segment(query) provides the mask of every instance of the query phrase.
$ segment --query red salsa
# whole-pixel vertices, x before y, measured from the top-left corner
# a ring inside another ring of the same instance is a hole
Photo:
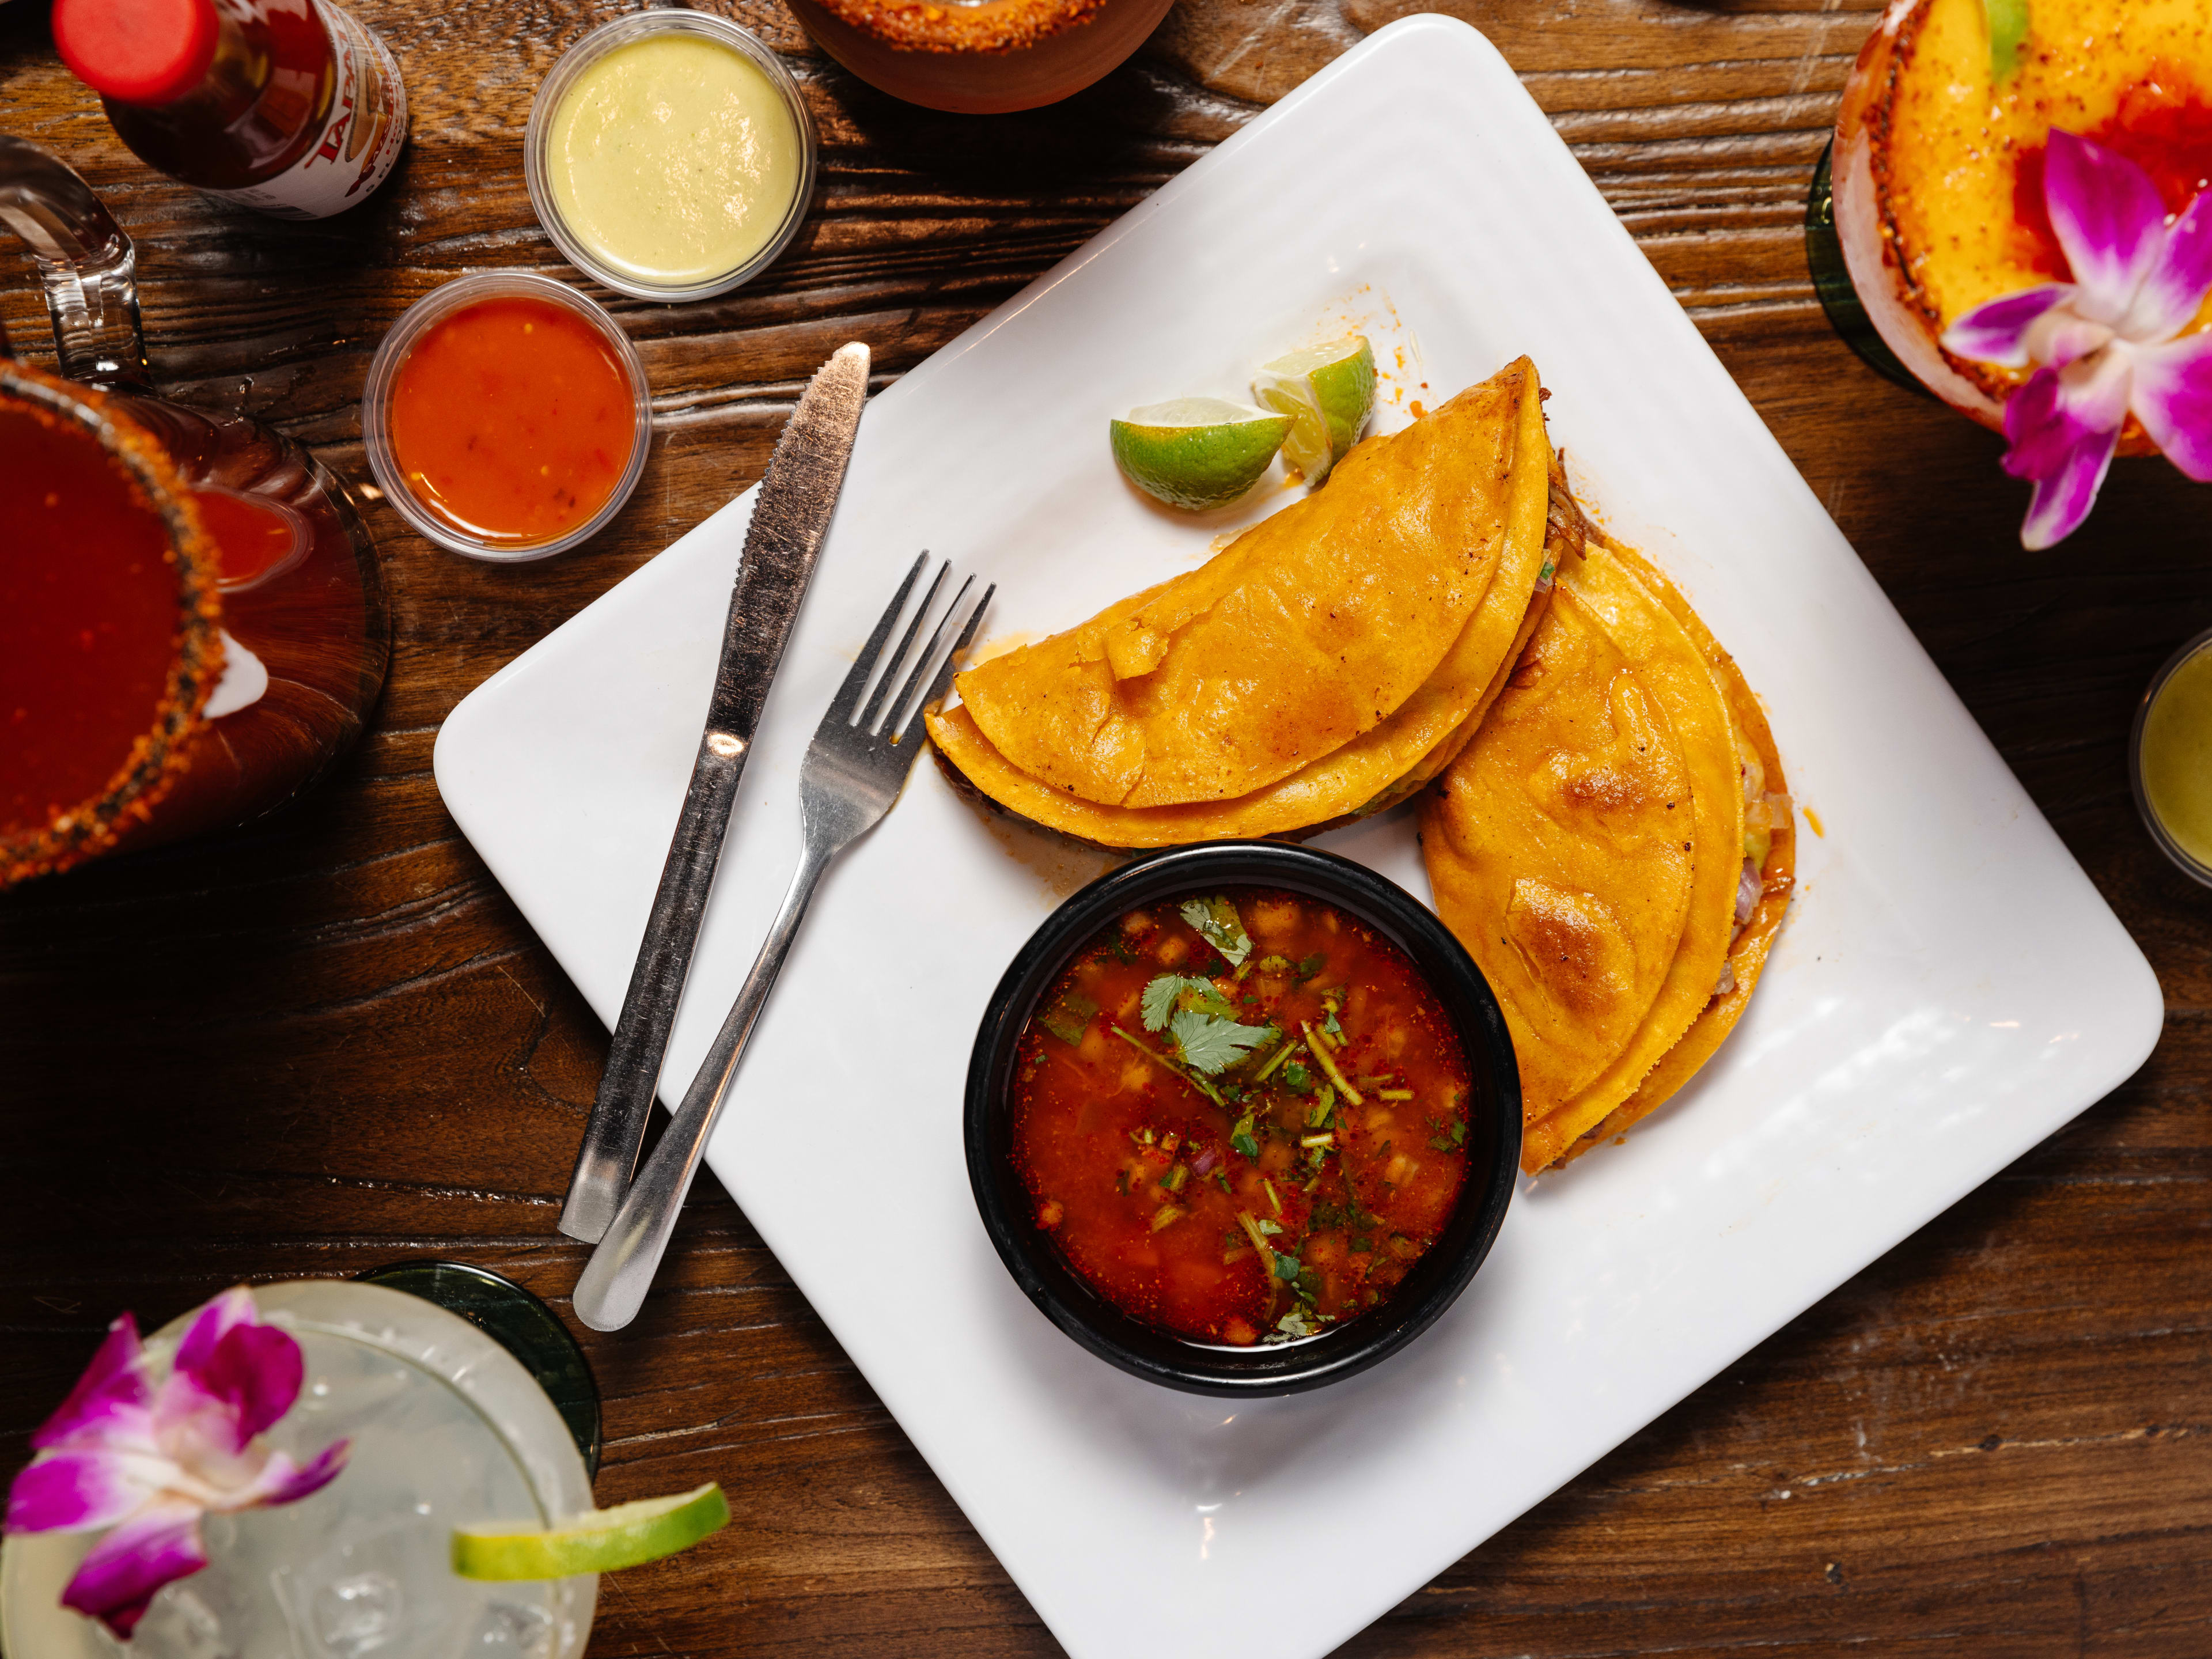
[[[635,411],[631,386],[621,361],[592,323],[565,307],[532,296],[505,296],[466,304],[432,325],[410,350],[393,380],[389,414],[389,439],[400,471],[422,511],[465,533],[491,544],[520,546],[556,539],[588,520],[607,503],[628,467],[635,441]]]
[[[1384,1302],[1443,1230],[1466,1178],[1470,1073],[1452,1021],[1404,952],[1359,921],[1322,901],[1273,890],[1234,888],[1135,910],[1087,945],[1054,985],[1021,1037],[1015,1072],[1012,1150],[1035,1212],[1076,1273],[1125,1313],[1189,1339],[1239,1346],[1308,1336]]]

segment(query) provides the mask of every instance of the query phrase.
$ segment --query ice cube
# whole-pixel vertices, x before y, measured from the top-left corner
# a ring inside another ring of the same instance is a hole
[[[312,1613],[315,1635],[332,1659],[356,1659],[387,1646],[401,1633],[403,1601],[398,1583],[383,1573],[365,1572],[321,1585],[313,1596]]]
[[[117,1650],[143,1659],[144,1656],[158,1656],[160,1659],[234,1659],[234,1650],[226,1640],[221,1620],[192,1589],[174,1584],[158,1595],[137,1629],[128,1648]]]
[[[552,1651],[553,1622],[548,1612],[539,1607],[496,1601],[488,1607],[470,1650],[471,1656],[482,1655],[487,1659],[547,1659]]]

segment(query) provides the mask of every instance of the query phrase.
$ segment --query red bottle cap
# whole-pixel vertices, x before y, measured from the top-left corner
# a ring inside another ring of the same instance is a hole
[[[54,0],[51,23],[56,44],[70,69],[95,91],[125,103],[156,106],[172,101],[193,90],[207,76],[217,45],[217,17],[211,0]]]

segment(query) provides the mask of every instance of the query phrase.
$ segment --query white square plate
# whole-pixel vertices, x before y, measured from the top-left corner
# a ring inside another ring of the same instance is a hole
[[[763,721],[665,1075],[672,1099],[689,1079],[750,961],[797,856],[796,773],[808,737],[899,573],[927,546],[1001,584],[988,632],[1050,632],[1196,561],[1235,515],[1196,521],[1152,507],[1118,479],[1105,444],[1108,415],[1185,392],[1241,393],[1253,364],[1354,321],[1383,338],[1393,423],[1528,351],[1552,390],[1552,431],[1613,530],[1667,567],[1765,699],[1792,789],[1826,830],[1802,836],[1797,903],[1749,1015],[1697,1085],[1627,1140],[1520,1192],[1488,1265],[1437,1328],[1376,1371],[1314,1395],[1233,1407],[1150,1387],[1093,1360],[1045,1323],[1000,1268],[975,1212],[962,1163],[960,1092],[975,1030],[1004,964],[1086,866],[969,810],[925,764],[888,821],[831,869],[753,1042],[709,1163],[1055,1634],[1073,1654],[1315,1655],[1332,1648],[2130,1074],[2155,1042],[2162,1000],[2144,959],[1997,757],[1504,62],[1473,28],[1430,15],[1382,29],[877,399],[866,416],[838,518]],[[750,491],[485,684],[446,723],[435,775],[453,816],[604,1019],[617,1014],[697,742]],[[1329,844],[1426,893],[1404,812],[1334,836]]]

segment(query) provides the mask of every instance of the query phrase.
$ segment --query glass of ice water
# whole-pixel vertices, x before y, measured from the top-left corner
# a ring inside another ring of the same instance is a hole
[[[450,1535],[454,1526],[501,1520],[550,1522],[592,1508],[589,1474],[568,1424],[530,1372],[500,1344],[458,1316],[414,1295],[360,1282],[310,1280],[256,1288],[261,1318],[289,1330],[301,1346],[307,1375],[296,1404],[268,1433],[272,1443],[303,1462],[341,1436],[353,1441],[345,1472],[323,1490],[293,1504],[204,1518],[209,1567],[160,1591],[127,1645],[58,1601],[93,1536],[53,1533],[9,1536],[0,1552],[0,1632],[9,1659],[579,1659],[592,1626],[597,1577],[501,1584],[460,1579],[449,1568]],[[186,1315],[147,1340],[148,1356],[158,1369],[169,1362],[191,1317]]]

